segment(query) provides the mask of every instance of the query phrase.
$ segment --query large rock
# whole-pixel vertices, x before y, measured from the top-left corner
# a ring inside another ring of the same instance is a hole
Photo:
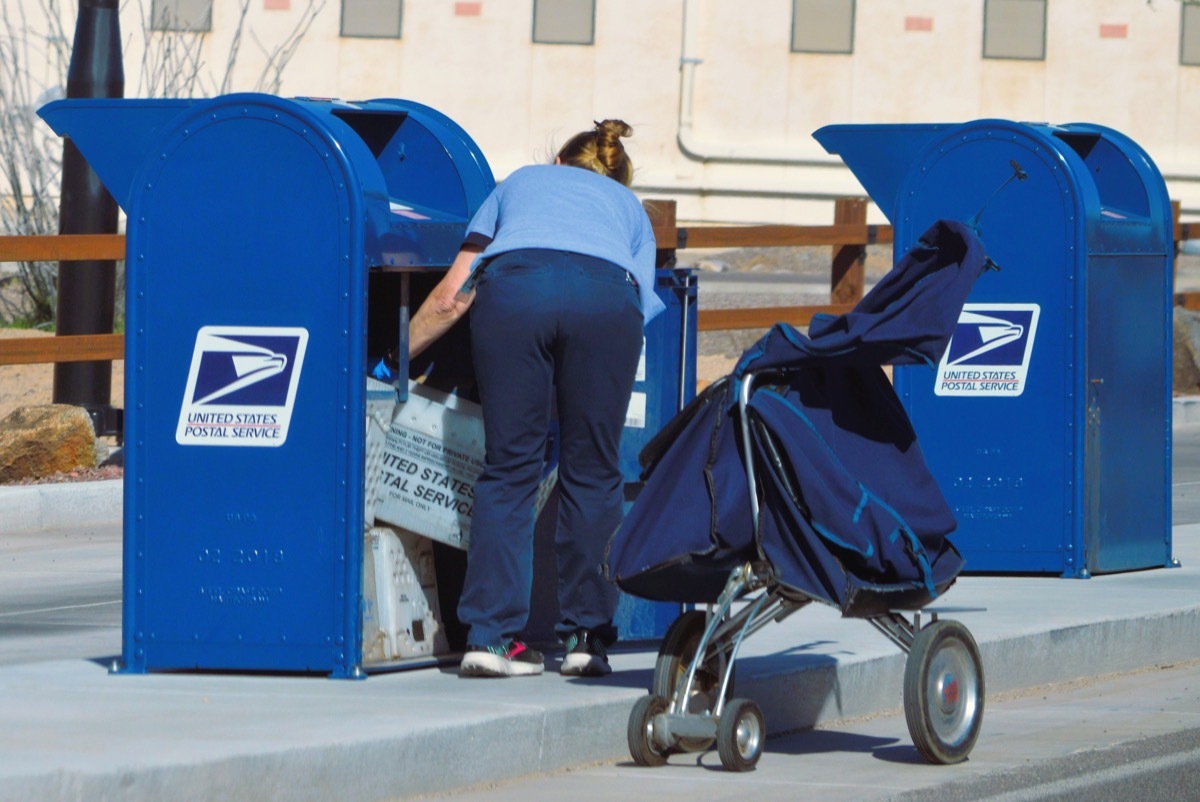
[[[0,422],[0,483],[9,483],[29,478],[39,478],[81,467],[95,467],[97,457],[96,438],[91,418],[83,408],[64,404],[19,407]]]
[[[1180,306],[1175,306],[1173,316],[1173,341],[1174,347],[1173,390],[1175,394],[1200,394],[1200,313],[1190,311]]]

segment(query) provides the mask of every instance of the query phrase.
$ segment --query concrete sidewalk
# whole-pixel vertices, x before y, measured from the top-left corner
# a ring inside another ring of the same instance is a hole
[[[625,733],[630,708],[650,685],[657,646],[621,648],[613,656],[614,674],[602,680],[566,679],[556,674],[507,680],[461,680],[451,668],[379,674],[361,682],[305,677],[200,673],[112,675],[107,666],[120,650],[120,523],[108,522],[36,525],[0,536],[0,800],[64,799],[383,800],[426,794],[600,761],[628,761]],[[1200,426],[1176,431],[1174,555],[1183,566],[1086,579],[964,576],[938,605],[988,609],[960,616],[982,648],[988,695],[1066,679],[1200,658],[1200,522],[1194,487],[1200,477]],[[900,709],[905,656],[865,621],[841,619],[835,611],[815,605],[747,639],[738,667],[736,694],[759,702],[772,734]],[[42,487],[51,505],[86,510],[90,505],[73,499],[71,486]],[[61,607],[30,609],[33,590],[61,592]],[[34,488],[0,488],[0,522],[17,506],[10,493]],[[59,632],[34,631],[27,625],[34,614],[63,626]],[[100,616],[95,627],[77,626],[83,609]],[[41,512],[26,520],[55,521],[60,513]]]

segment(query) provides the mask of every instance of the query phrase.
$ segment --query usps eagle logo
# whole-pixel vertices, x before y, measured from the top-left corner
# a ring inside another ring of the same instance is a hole
[[[1030,361],[1033,351],[1040,308],[1037,304],[965,304],[951,339],[937,369],[935,393],[940,396],[1020,396],[1025,389]]]
[[[197,332],[189,373],[176,432],[176,441],[183,445],[278,447],[286,441],[309,334],[305,328],[205,326]]]

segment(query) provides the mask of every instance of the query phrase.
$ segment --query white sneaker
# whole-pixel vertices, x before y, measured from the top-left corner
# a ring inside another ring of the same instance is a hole
[[[503,646],[486,647],[469,645],[460,664],[459,676],[474,677],[501,677],[539,675],[543,673],[544,667],[543,655],[515,639]]]

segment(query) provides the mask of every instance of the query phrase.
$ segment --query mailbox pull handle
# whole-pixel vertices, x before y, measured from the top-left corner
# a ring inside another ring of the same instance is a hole
[[[982,235],[980,224],[980,220],[987,207],[996,196],[1014,179],[1020,181],[1024,181],[1028,178],[1028,174],[1016,160],[1010,160],[1009,164],[1014,171],[988,198],[977,212],[965,223],[974,230],[977,235]]]

